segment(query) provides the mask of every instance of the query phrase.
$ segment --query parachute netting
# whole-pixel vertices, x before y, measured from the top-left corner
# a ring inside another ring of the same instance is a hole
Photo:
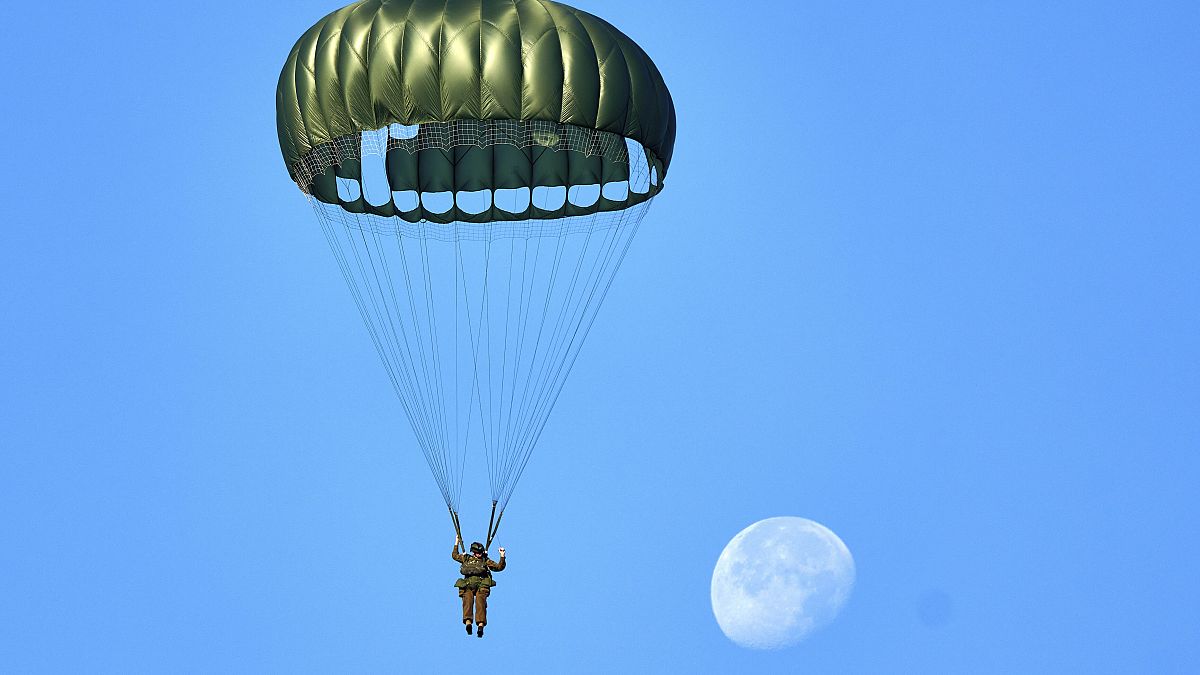
[[[493,505],[502,514],[545,426],[562,388],[651,200],[640,201],[627,208],[551,219],[503,220],[487,223],[410,221],[397,217],[354,212],[309,196],[326,237],[444,499],[456,520],[469,456],[484,455]],[[372,203],[418,199],[424,209],[445,212],[453,206],[470,213],[494,207],[519,214],[531,206],[553,211],[566,201],[583,208],[601,197],[625,200],[625,193],[644,194],[660,183],[640,144],[616,135],[620,148],[612,150],[612,134],[597,131],[560,141],[625,159],[630,169],[624,184],[549,186],[442,193],[394,193],[386,180],[372,182],[369,164],[382,161],[389,150],[418,137],[414,128],[390,128],[360,133],[356,148],[341,138],[339,155],[359,158],[364,166],[361,180],[338,179],[339,199],[348,203],[361,197]]]

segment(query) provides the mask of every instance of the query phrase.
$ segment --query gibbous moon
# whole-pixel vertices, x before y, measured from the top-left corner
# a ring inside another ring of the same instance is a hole
[[[721,629],[730,640],[743,647],[759,649],[776,649],[793,645],[804,639],[814,630],[834,619],[849,597],[855,578],[855,566],[850,551],[838,536],[819,523],[801,517],[774,517],[757,522],[738,533],[726,546],[715,565],[711,585],[711,600],[714,614]]]

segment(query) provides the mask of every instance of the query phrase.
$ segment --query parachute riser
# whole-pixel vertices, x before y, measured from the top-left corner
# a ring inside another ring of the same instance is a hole
[[[504,512],[496,513],[497,502],[493,501],[486,539],[485,550],[489,548],[498,530]],[[461,533],[461,527],[458,514],[453,509],[449,509],[449,511],[456,534],[456,538],[460,553],[465,554],[467,549]]]
[[[494,523],[494,528],[490,522],[489,525],[489,529],[485,547],[485,549],[489,548],[497,532],[503,515],[503,510],[497,516]],[[493,511],[495,507],[495,503],[493,503]]]
[[[460,524],[458,514],[453,509],[449,509],[456,534],[456,539],[460,554],[466,551],[465,543],[462,538]]]

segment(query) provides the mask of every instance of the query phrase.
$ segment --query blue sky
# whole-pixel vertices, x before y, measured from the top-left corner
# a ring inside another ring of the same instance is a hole
[[[285,3],[18,4],[4,8],[6,199],[0,271],[0,666],[17,671],[428,671],[469,666],[526,672],[1177,672],[1198,664],[1197,500],[1200,390],[1197,273],[1200,160],[1200,9],[1193,3],[710,3],[576,2],[625,30],[655,58],[680,111],[675,160],[512,501],[499,538],[512,560],[494,594],[488,638],[466,641],[457,622],[451,530],[443,505],[307,204],[286,175],[275,138],[273,94],[279,67],[297,36],[336,5],[301,0]],[[810,517],[837,532],[855,555],[859,581],[842,617],[796,649],[748,652],[724,639],[709,610],[708,582],[721,547],[745,525],[777,514]]]

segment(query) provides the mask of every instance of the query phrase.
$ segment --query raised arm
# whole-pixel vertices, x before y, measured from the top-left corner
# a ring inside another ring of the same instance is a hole
[[[487,566],[493,571],[501,571],[505,569],[506,565],[506,557],[505,550],[502,546],[499,550],[500,554],[500,559],[497,561],[487,560]]]
[[[459,551],[461,542],[461,538],[456,537],[456,540],[452,549],[452,558],[457,562],[463,562],[463,556]]]

